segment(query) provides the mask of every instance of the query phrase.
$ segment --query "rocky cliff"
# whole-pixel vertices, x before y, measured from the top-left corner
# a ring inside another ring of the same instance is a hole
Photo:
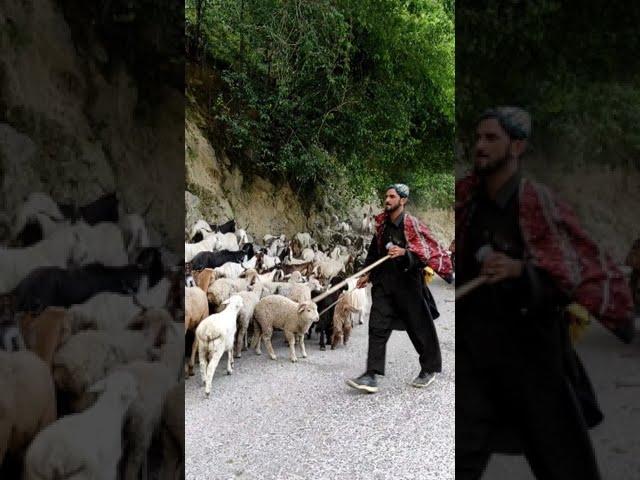
[[[60,202],[85,204],[106,191],[117,191],[125,211],[141,211],[152,201],[147,219],[160,238],[179,246],[182,237],[181,206],[174,201],[182,196],[184,171],[183,150],[184,95],[181,85],[162,69],[162,41],[156,41],[154,32],[145,30],[141,9],[145,6],[148,17],[156,11],[141,1],[129,2],[127,16],[122,16],[122,2],[107,2],[104,6],[70,0],[8,0],[0,2],[0,181],[2,185],[0,209],[10,212],[32,191],[44,191]],[[143,61],[150,58],[158,63],[150,66]],[[165,20],[168,25],[176,22],[169,15]]]

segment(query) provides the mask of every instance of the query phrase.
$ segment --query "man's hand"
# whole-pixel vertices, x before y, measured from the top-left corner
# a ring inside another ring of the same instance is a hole
[[[510,278],[516,278],[520,276],[524,267],[524,262],[520,260],[512,258],[500,252],[491,252],[484,261],[481,268],[480,275],[487,276],[487,283],[495,283]]]
[[[394,245],[388,250],[388,254],[389,254],[391,258],[395,258],[400,257],[405,255],[406,251],[407,250],[398,246]]]
[[[364,275],[358,278],[356,286],[356,288],[364,288],[367,284],[369,281],[369,275],[367,274]]]

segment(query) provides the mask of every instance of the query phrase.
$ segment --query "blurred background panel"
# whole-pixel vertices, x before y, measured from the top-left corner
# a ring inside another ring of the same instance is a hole
[[[637,256],[640,227],[637,212],[640,205],[640,138],[638,134],[640,70],[640,59],[636,53],[640,40],[637,34],[640,8],[627,2],[575,1],[489,1],[456,1],[456,176],[461,179],[473,166],[475,134],[479,116],[486,108],[502,105],[518,105],[531,113],[532,131],[527,152],[522,159],[523,176],[542,182],[574,209],[580,222],[590,236],[613,260],[625,277],[635,301],[635,329],[637,334],[640,297],[638,290],[639,266]],[[631,344],[622,344],[591,317],[588,325],[573,343],[593,383],[605,420],[590,431],[602,478],[634,479],[639,469],[636,425],[640,418],[634,405],[640,377],[637,360],[640,351],[637,337]],[[483,478],[534,478],[524,458],[494,455]]]
[[[88,476],[117,478],[180,478],[183,474],[183,401],[182,366],[183,256],[181,243],[184,220],[184,6],[178,2],[145,0],[90,2],[70,0],[8,0],[0,6],[0,292],[3,301],[0,316],[0,382],[3,394],[0,404],[0,478],[56,478],[82,471]]]

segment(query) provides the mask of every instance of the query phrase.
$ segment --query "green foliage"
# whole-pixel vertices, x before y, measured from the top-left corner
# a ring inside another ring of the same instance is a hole
[[[186,28],[190,62],[208,67],[221,81],[221,87],[203,88],[194,95],[200,104],[204,101],[223,147],[239,161],[259,174],[282,177],[296,186],[301,193],[311,196],[318,188],[327,189],[335,176],[347,176],[349,194],[365,198],[386,183],[399,180],[400,176],[429,202],[447,202],[451,198],[437,182],[453,171],[454,70],[453,2],[449,0],[368,0],[263,0],[186,0]],[[194,82],[189,88],[198,90]]]

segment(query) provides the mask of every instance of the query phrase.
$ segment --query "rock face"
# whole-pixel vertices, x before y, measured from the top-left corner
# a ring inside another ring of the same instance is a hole
[[[345,238],[360,235],[363,213],[378,213],[381,207],[374,198],[366,205],[341,198],[333,192],[327,192],[309,208],[304,209],[295,193],[289,185],[277,185],[263,178],[255,177],[248,178],[230,160],[226,155],[215,150],[199,127],[196,114],[188,115],[185,123],[186,155],[185,227],[185,237],[198,219],[203,218],[212,223],[219,223],[234,218],[238,226],[245,229],[256,239],[262,239],[265,234],[285,234],[290,238],[298,232],[309,232],[317,241],[326,246],[344,242]],[[420,210],[412,206],[408,210],[428,223],[437,239],[446,247],[452,241],[454,228],[453,211]],[[337,229],[339,222],[347,222],[352,228],[348,234]]]
[[[238,167],[232,165],[226,156],[215,151],[194,121],[187,119],[185,127],[186,149],[186,180],[185,205],[186,211],[185,232],[200,218],[205,218],[210,222],[220,223],[234,217],[238,225],[246,229],[256,238],[261,238],[268,233],[278,232],[291,236],[298,232],[308,231],[309,221],[291,187],[287,185],[278,186],[260,177],[246,178]]]
[[[92,201],[105,192],[117,191],[125,212],[143,211],[152,200],[147,220],[163,239],[174,245],[181,245],[183,225],[174,221],[181,216],[182,205],[176,205],[175,198],[180,198],[182,186],[176,179],[184,176],[182,124],[184,117],[184,97],[182,89],[165,85],[152,92],[122,59],[122,52],[117,52],[96,33],[99,27],[77,17],[72,21],[66,15],[73,6],[70,0],[7,0],[0,3],[0,170],[1,178],[0,209],[11,213],[31,191],[44,191],[57,201],[83,204]],[[78,8],[91,8],[85,4],[78,4]]]

